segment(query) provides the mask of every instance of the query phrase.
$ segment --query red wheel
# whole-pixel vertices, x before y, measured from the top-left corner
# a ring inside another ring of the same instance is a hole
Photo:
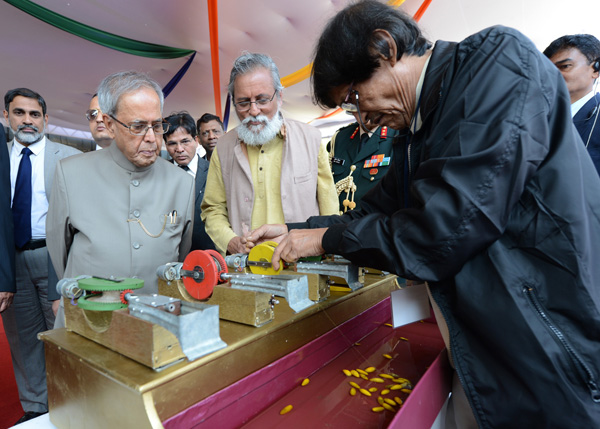
[[[220,270],[212,256],[205,251],[197,250],[188,254],[183,263],[182,270],[189,271],[196,271],[202,274],[200,279],[195,279],[191,276],[183,276],[183,282],[186,289],[189,294],[196,299],[203,300],[208,298],[212,293],[214,287],[218,282],[219,278],[218,274]]]
[[[206,249],[208,250],[204,250],[214,257],[221,269],[218,273],[218,279],[219,283],[222,283],[226,281],[222,279],[221,280],[221,275],[228,272],[228,268],[226,263],[225,260],[220,253],[215,250],[211,249]]]
[[[128,293],[133,294],[133,291],[130,289],[125,289],[127,290],[123,290],[120,294],[120,299],[123,304],[128,305],[128,301],[125,299],[125,295]]]

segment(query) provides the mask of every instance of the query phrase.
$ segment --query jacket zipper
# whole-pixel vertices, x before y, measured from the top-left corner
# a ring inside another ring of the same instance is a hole
[[[553,323],[537,298],[535,291],[532,287],[524,286],[523,291],[528,300],[544,323],[566,352],[572,362],[585,373],[585,377],[587,377],[586,384],[591,393],[592,399],[596,403],[600,402],[600,390],[592,372],[589,367],[579,355],[567,340],[565,336],[559,328]]]

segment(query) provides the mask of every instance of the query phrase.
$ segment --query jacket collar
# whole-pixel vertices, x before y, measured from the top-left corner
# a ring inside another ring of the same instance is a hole
[[[433,50],[431,58],[428,67],[423,86],[421,109],[421,113],[424,123],[427,119],[428,115],[436,109],[442,94],[444,79],[450,64],[450,59],[454,52],[457,43],[441,41],[437,41]]]
[[[117,165],[126,170],[132,172],[141,172],[149,170],[153,167],[154,163],[146,167],[138,167],[131,163],[125,156],[117,146],[116,142],[113,142],[106,150],[108,151],[113,159]]]

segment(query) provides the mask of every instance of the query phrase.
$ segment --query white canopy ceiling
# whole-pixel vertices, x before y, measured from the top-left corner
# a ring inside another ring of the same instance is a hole
[[[84,115],[91,97],[102,78],[115,71],[132,69],[147,72],[163,86],[177,73],[188,58],[160,60],[130,55],[95,44],[47,24],[2,1],[0,7],[1,93],[22,85],[38,92],[46,99],[50,123],[56,132],[70,133],[59,128],[89,131]],[[187,110],[196,118],[206,112],[215,113],[209,35],[207,2],[203,0],[36,0],[37,4],[69,18],[107,32],[136,40],[196,51],[196,56],[187,73],[165,102],[165,115],[173,111]],[[326,21],[350,1],[346,0],[223,0],[218,3],[218,19],[221,101],[224,109],[229,72],[233,60],[244,50],[268,53],[277,62],[282,78],[309,64],[314,45]],[[527,35],[542,50],[554,39],[565,34],[588,33],[600,36],[600,2],[596,0],[572,0],[568,2],[556,0],[433,0],[419,23],[430,39],[459,40],[487,26],[499,24],[515,27]],[[326,113],[311,103],[309,81],[305,80],[284,90],[284,115],[307,122]],[[342,114],[317,122],[325,137],[349,117]],[[412,16],[417,11],[423,0],[406,0],[401,7]],[[233,113],[230,126],[238,123]]]

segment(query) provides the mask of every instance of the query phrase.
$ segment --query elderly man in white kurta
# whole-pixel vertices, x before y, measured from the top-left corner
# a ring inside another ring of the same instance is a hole
[[[115,141],[105,150],[92,152],[73,158],[71,162],[59,163],[56,169],[55,183],[47,219],[48,247],[58,278],[70,278],[82,275],[136,277],[143,279],[145,284],[142,293],[157,293],[156,268],[163,264],[184,259],[191,245],[194,198],[194,184],[191,176],[158,156],[165,127],[162,116],[163,98],[160,86],[146,75],[135,72],[122,72],[106,77],[98,88],[99,101],[105,123],[115,136]]]

